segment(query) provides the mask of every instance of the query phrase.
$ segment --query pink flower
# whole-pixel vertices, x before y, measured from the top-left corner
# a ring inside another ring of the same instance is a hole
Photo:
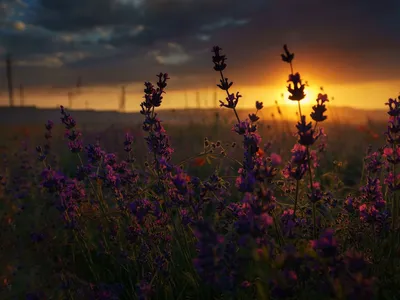
[[[391,148],[385,148],[383,152],[385,156],[391,156],[393,153],[393,149]]]
[[[266,225],[268,226],[273,224],[273,218],[269,215],[266,213],[265,213],[261,215],[261,218],[265,226]]]
[[[281,156],[275,153],[272,153],[270,157],[271,158],[271,162],[272,166],[276,167],[277,166],[281,164],[282,163],[282,159]]]

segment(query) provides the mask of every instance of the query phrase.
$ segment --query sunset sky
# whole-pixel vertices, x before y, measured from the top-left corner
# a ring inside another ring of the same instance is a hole
[[[127,111],[137,110],[142,96],[142,82],[156,80],[155,73],[169,72],[171,79],[164,105],[169,108],[185,107],[185,90],[189,106],[196,107],[195,92],[200,91],[202,106],[213,106],[213,94],[218,77],[213,69],[211,47],[218,44],[228,57],[227,77],[234,81],[232,92],[240,91],[244,97],[239,107],[252,107],[256,99],[272,106],[284,91],[290,67],[280,60],[283,44],[288,44],[290,50],[295,53],[294,67],[310,85],[307,92],[311,100],[318,92],[320,86],[324,86],[326,92],[336,98],[332,104],[362,108],[382,108],[388,97],[396,97],[400,91],[400,1],[344,0],[328,1],[314,0],[127,0],[0,0],[0,105],[6,105],[8,101],[4,59],[7,52],[12,53],[14,61],[15,102],[19,102],[18,85],[24,84],[25,104],[54,107],[59,104],[68,105],[67,92],[73,90],[79,75],[82,79],[82,93],[73,100],[75,108],[117,109],[121,84],[127,86]],[[223,92],[217,95],[222,100]]]

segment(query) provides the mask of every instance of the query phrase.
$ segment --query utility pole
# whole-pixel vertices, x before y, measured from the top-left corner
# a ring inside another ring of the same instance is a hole
[[[196,91],[196,98],[197,108],[200,109],[201,108],[200,95],[198,91]]]
[[[9,101],[9,106],[12,107],[14,106],[13,84],[12,77],[12,60],[11,55],[12,54],[8,53],[6,59],[6,72],[8,85]]]
[[[76,93],[79,94],[80,94],[81,90],[80,87],[81,89],[82,83],[82,79],[80,75],[77,80],[76,87]]]
[[[217,109],[218,107],[218,86],[217,88],[218,81],[216,80],[215,82],[213,96],[213,100],[214,108]]]
[[[74,92],[70,94],[72,95],[70,97],[71,101],[71,109],[72,107],[72,100],[73,98],[81,95],[82,79],[80,75],[77,79],[76,86],[76,88]]]
[[[126,91],[125,86],[122,86],[121,89],[121,95],[119,107],[119,111],[121,112],[125,112],[126,102]]]
[[[72,109],[73,101],[73,94],[70,90],[68,93],[68,105],[69,109]]]
[[[20,91],[19,89],[20,95],[20,106],[23,107],[24,105],[24,88],[22,84],[20,84]]]
[[[188,99],[187,92],[185,89],[184,94],[185,108],[186,109],[188,109]]]
[[[72,109],[73,103],[73,98],[81,94],[82,78],[79,76],[76,83],[75,90],[73,91],[69,91],[68,94],[68,105],[69,109]]]

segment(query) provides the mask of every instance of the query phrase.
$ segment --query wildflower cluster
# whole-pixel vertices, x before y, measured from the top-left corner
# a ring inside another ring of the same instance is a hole
[[[71,116],[71,115],[66,112],[63,106],[60,106],[61,110],[61,120],[62,122],[65,126],[65,137],[67,137],[69,141],[68,144],[69,148],[72,153],[78,153],[82,151],[83,147],[82,141],[81,138],[82,133],[78,130],[76,128],[76,122]]]
[[[170,138],[156,110],[163,105],[169,76],[165,73],[159,73],[157,83],[144,82],[144,99],[140,105],[143,120],[139,134],[144,134],[144,154],[137,150],[138,135],[129,129],[119,139],[120,152],[112,152],[99,140],[83,145],[83,138],[91,140],[62,105],[60,111],[71,160],[66,167],[48,160],[54,125],[50,120],[45,126],[45,145],[36,149],[38,163],[29,160],[27,143],[22,146],[22,155],[15,155],[21,167],[9,173],[8,161],[3,164],[5,172],[0,177],[2,202],[10,206],[13,216],[7,214],[0,220],[5,232],[12,232],[13,245],[4,237],[4,249],[12,249],[16,254],[0,277],[4,285],[0,290],[0,297],[35,299],[55,298],[94,299],[373,299],[384,298],[390,286],[398,284],[398,225],[399,208],[397,195],[400,185],[396,168],[400,160],[400,99],[389,99],[389,120],[384,147],[374,152],[370,147],[364,160],[365,169],[359,186],[350,194],[339,188],[340,174],[323,173],[322,153],[326,151],[325,132],[318,126],[326,120],[328,97],[321,88],[309,118],[302,113],[301,101],[306,97],[307,84],[293,68],[294,55],[285,44],[282,60],[291,66],[288,83],[289,100],[298,102],[299,121],[294,125],[296,132],[288,156],[271,141],[262,142],[261,121],[263,102],[255,101],[255,111],[240,119],[237,109],[241,95],[230,91],[234,83],[224,76],[228,61],[219,46],[213,47],[212,61],[221,78],[218,87],[227,93],[220,105],[234,112],[235,120],[232,130],[242,143],[228,143],[222,139],[205,138],[202,152],[179,163],[175,162]],[[28,285],[22,294],[13,293],[11,282],[21,275],[20,268],[52,272],[45,281],[33,271],[37,286]],[[23,218],[29,218],[23,234],[28,243],[14,233]],[[39,266],[21,258],[28,248],[30,258],[46,263]],[[232,155],[240,148],[243,160]],[[335,178],[333,185],[329,185],[327,177]],[[38,176],[28,178],[33,171]],[[191,173],[201,168],[203,172]]]
[[[170,159],[173,151],[169,144],[169,139],[158,117],[154,110],[157,107],[161,105],[166,86],[167,86],[168,74],[159,73],[158,77],[157,88],[155,88],[153,84],[149,82],[145,82],[144,96],[145,100],[140,104],[141,108],[140,114],[144,114],[145,118],[142,129],[150,134],[146,139],[149,152],[154,153],[154,165],[159,172],[161,167],[160,162],[162,161],[165,167],[169,167],[167,163]]]
[[[45,125],[46,133],[45,131],[45,136],[46,142],[43,148],[41,146],[37,146],[36,148],[36,152],[37,150],[39,156],[38,159],[40,161],[45,161],[49,153],[51,146],[50,141],[51,143],[52,134],[52,130],[54,126],[54,124],[53,122],[49,120]]]
[[[383,155],[390,166],[387,177],[385,182],[392,194],[392,223],[393,229],[396,225],[397,220],[400,213],[400,207],[397,196],[397,192],[400,188],[400,176],[396,172],[396,168],[400,161],[400,134],[400,96],[396,99],[395,97],[394,99],[390,98],[386,105],[388,105],[389,109],[388,113],[389,117],[387,129],[385,133],[387,143],[383,151]]]

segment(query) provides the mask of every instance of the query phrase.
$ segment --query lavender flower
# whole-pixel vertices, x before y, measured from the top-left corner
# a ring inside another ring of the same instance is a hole
[[[317,105],[315,105],[312,107],[313,111],[310,116],[311,116],[312,119],[317,122],[322,122],[326,120],[327,118],[328,117],[323,114],[327,111],[325,104],[324,103],[329,101],[328,98],[327,94],[323,94],[319,93],[316,102],[317,100]]]
[[[333,236],[334,232],[333,229],[327,229],[326,231],[321,234],[319,239],[311,241],[311,245],[313,249],[315,249],[320,256],[326,258],[330,258],[335,257],[338,250],[338,245],[336,240]]]
[[[301,121],[295,126],[298,130],[299,140],[299,144],[306,146],[310,146],[314,144],[318,139],[318,138],[324,134],[322,129],[321,128],[317,134],[316,135],[315,129],[312,128],[312,126],[311,122],[307,123],[306,120],[306,116],[301,116]]]
[[[45,136],[46,142],[43,148],[41,146],[37,146],[36,149],[36,150],[38,154],[38,160],[41,161],[45,161],[50,152],[52,135],[52,130],[54,126],[54,124],[50,119],[45,125],[46,133],[45,131]]]
[[[129,153],[130,152],[132,151],[133,137],[131,134],[127,133],[125,135],[124,147],[124,151]]]
[[[281,55],[283,61],[291,64],[294,58],[294,53],[290,53],[286,44],[285,43],[284,48],[285,53]]]
[[[305,146],[299,144],[295,144],[295,145],[291,151],[292,152],[292,156],[291,160],[282,171],[284,177],[287,178],[291,178],[297,180],[301,180],[307,171],[308,169],[308,163],[307,150]]]
[[[257,111],[262,109],[263,107],[263,102],[256,101],[256,107]]]
[[[63,106],[60,106],[61,114],[61,120],[63,124],[64,124],[66,129],[65,134],[69,141],[68,144],[69,148],[72,153],[79,153],[83,150],[83,146],[81,138],[82,135],[81,132],[76,129],[76,122],[72,117],[71,115],[67,113]]]
[[[305,98],[306,94],[305,95],[304,90],[306,85],[302,83],[299,72],[295,74],[290,74],[288,80],[289,84],[287,87],[288,91],[291,95],[289,97],[290,100],[295,101],[300,101]]]

